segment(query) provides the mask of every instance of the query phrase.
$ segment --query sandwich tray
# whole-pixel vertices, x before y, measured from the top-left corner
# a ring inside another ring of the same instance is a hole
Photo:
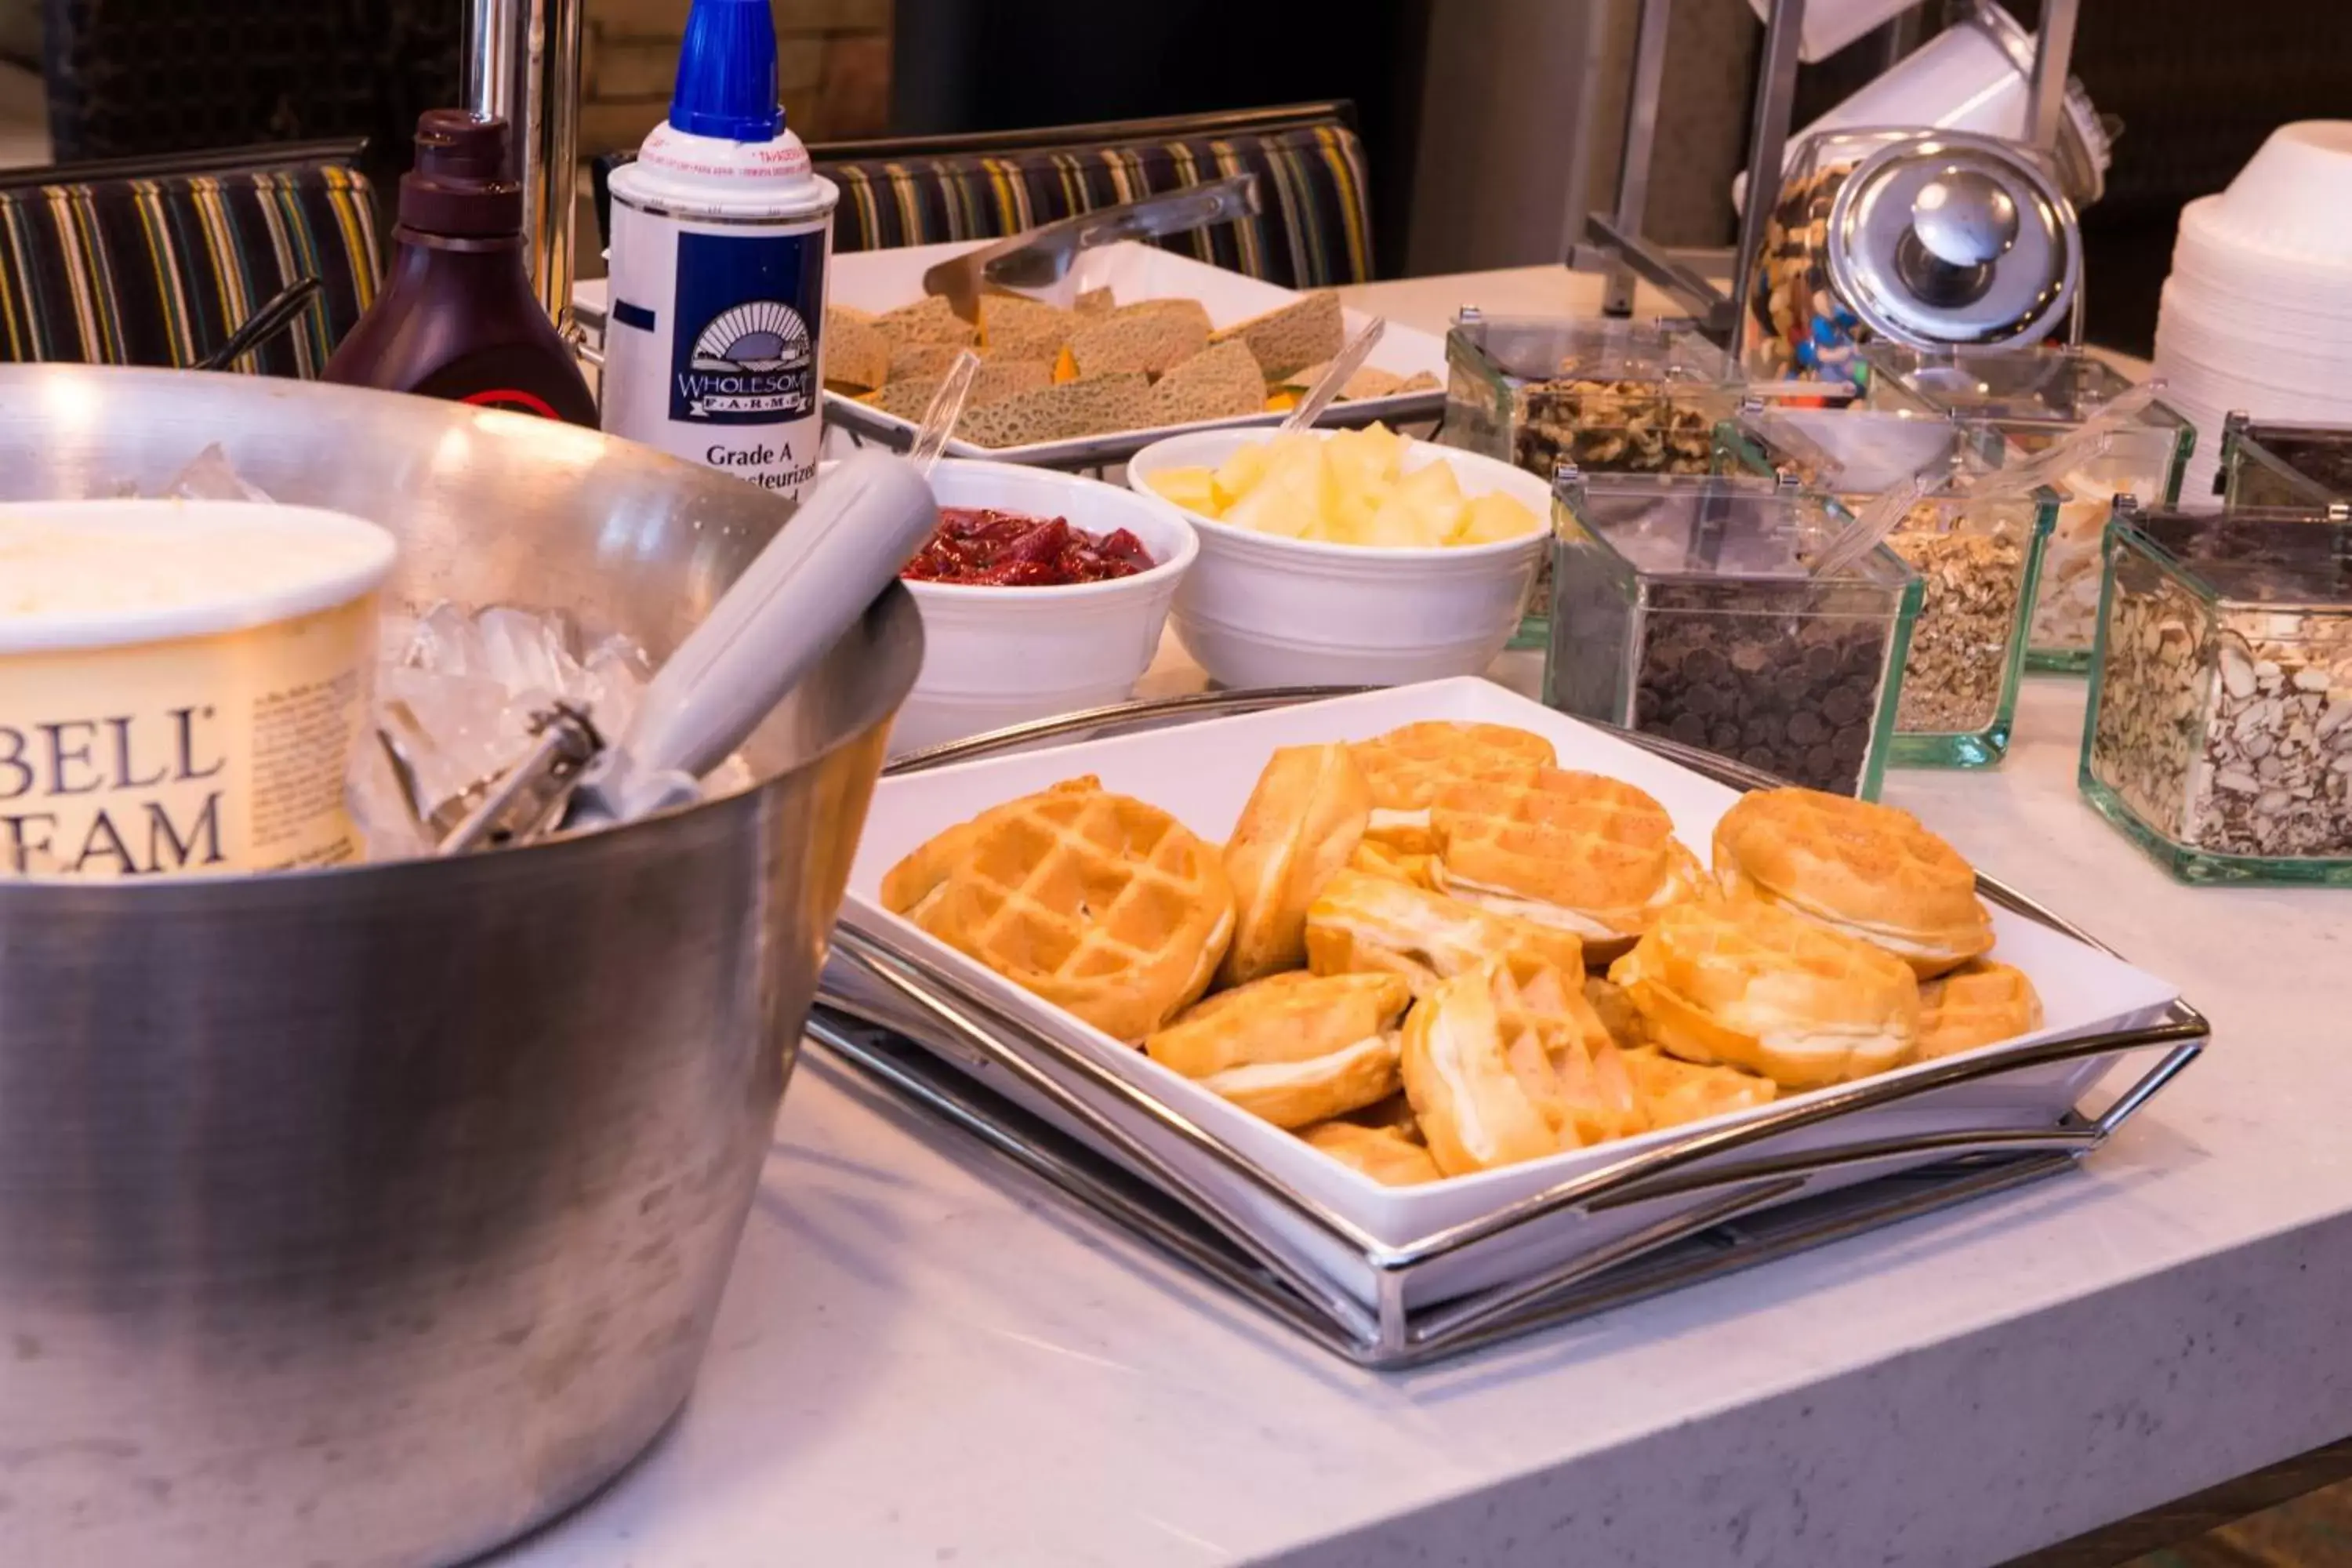
[[[1551,737],[1564,764],[1628,778],[1666,805],[1685,844],[1706,846],[1717,816],[1743,791],[1779,781],[1688,748],[1573,721],[1475,678],[1374,692],[1225,692],[1075,714],[932,749],[894,763],[877,790],[810,1026],[812,1038],[883,1089],[961,1129],[1070,1197],[1353,1362],[1383,1368],[1413,1364],[2068,1168],[2096,1148],[2202,1050],[2208,1026],[2173,990],[1999,884],[1979,877],[2004,958],[2035,979],[2049,1025],[2032,1036],[1690,1124],[1421,1187],[1385,1188],[1028,994],[877,905],[882,872],[919,842],[990,805],[1084,772],[1163,806],[1206,837],[1222,839],[1274,746],[1369,736],[1420,718],[1512,723]]]
[[[1299,292],[1138,242],[1126,241],[1082,252],[1052,299],[1066,305],[1081,290],[1109,286],[1121,304],[1162,298],[1196,298],[1220,330],[1297,300]],[[1388,397],[1335,403],[1317,423],[1326,427],[1355,427],[1380,421],[1394,426],[1434,422],[1444,412],[1448,370],[1443,339],[1391,322],[1366,363],[1404,375],[1425,371],[1438,379],[1433,389]],[[930,267],[991,241],[976,240],[840,254],[833,258],[828,302],[879,312],[917,302],[923,297],[922,276]],[[1276,426],[1285,415],[1270,413],[1003,447],[985,447],[961,439],[948,442],[948,455],[1067,469],[1091,469],[1121,462],[1167,436],[1201,430]],[[901,452],[912,447],[917,424],[839,393],[825,393],[825,424],[858,441]],[[1350,334],[1370,318],[1348,309],[1342,314]]]

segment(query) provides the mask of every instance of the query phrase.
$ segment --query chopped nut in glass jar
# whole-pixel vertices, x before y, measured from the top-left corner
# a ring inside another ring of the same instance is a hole
[[[1548,478],[1563,460],[1591,472],[1706,474],[1711,469],[1715,417],[1705,407],[1675,396],[1668,383],[1569,377],[1536,382],[1521,389],[1524,416],[1517,429],[1516,464]]]
[[[2172,580],[2126,556],[2119,558],[2089,761],[2090,772],[2147,825],[2177,843],[2218,855],[2270,858],[2352,857],[2352,625],[2288,613],[2229,607],[2212,611]]]
[[[1930,528],[1898,528],[1885,542],[1918,574],[1924,590],[1897,701],[1897,731],[1909,733],[1967,733],[1986,731],[1997,719],[2008,676],[2028,556],[2019,541],[2000,534]]]
[[[2063,483],[2072,499],[2060,503],[2054,528],[2044,552],[2031,623],[2030,646],[2036,650],[2052,654],[2087,654],[2095,640],[2103,572],[2102,539],[2116,488],[2085,474],[2069,475]]]

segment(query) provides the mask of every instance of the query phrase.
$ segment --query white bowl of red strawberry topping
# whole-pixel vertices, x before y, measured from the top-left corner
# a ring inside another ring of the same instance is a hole
[[[994,462],[950,459],[939,463],[930,479],[942,512],[942,528],[902,574],[923,616],[927,647],[922,671],[893,729],[894,755],[1035,719],[1124,701],[1152,662],[1179,583],[1197,554],[1196,536],[1180,510],[1166,501],[1077,475]]]

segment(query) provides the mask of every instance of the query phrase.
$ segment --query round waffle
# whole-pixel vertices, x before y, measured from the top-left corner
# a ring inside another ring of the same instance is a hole
[[[1635,786],[1600,775],[1546,767],[1520,781],[1457,783],[1440,793],[1430,816],[1440,855],[1436,877],[1442,891],[1482,908],[1575,931],[1596,960],[1624,951],[1664,906],[1699,891],[1704,880],[1695,857],[1675,838],[1672,818],[1659,803]]]
[[[1635,947],[1611,968],[1610,979],[1628,990],[1657,1046],[1687,1061],[1734,1066],[1762,1074],[1787,1089],[1808,1088],[1881,1072],[1907,1059],[1916,1048],[1920,1020],[1917,984],[1907,965],[1885,952],[1768,903],[1747,900],[1679,903],[1664,911]]]
[[[1442,1179],[1443,1174],[1426,1147],[1391,1128],[1364,1126],[1350,1121],[1325,1121],[1299,1129],[1297,1135],[1315,1148],[1387,1186],[1418,1184]]]
[[[918,847],[886,872],[879,889],[883,908],[920,923],[943,889],[950,874],[969,858],[971,847],[987,826],[1024,810],[1036,796],[1024,796],[988,809],[971,820],[952,826]],[[1041,794],[1089,794],[1101,790],[1100,778],[1088,774],[1057,783]]]
[[[1493,913],[1400,880],[1347,868],[1333,877],[1308,910],[1305,937],[1308,963],[1317,974],[1383,973],[1402,976],[1416,996],[1425,996],[1445,980],[1469,972],[1491,958],[1516,953],[1552,963],[1572,973],[1580,972],[1584,960],[1582,944],[1572,932]]]
[[[1008,804],[976,824],[961,862],[929,900],[919,922],[931,934],[1117,1039],[1134,1040],[1148,1036],[1202,994],[1226,949],[1234,924],[1233,896],[1217,852],[1162,811],[1139,800],[1100,791],[1053,790]]]
[[[1223,862],[1236,901],[1234,935],[1216,977],[1220,986],[1234,986],[1305,963],[1304,929],[1307,907],[1326,881],[1355,854],[1371,810],[1370,790],[1346,745],[1332,743],[1277,749],[1260,776],[1224,850]]]
[[[1975,870],[1951,846],[1899,809],[1806,789],[1786,788],[1748,794],[1724,814],[1715,832],[1715,876],[1727,893],[1773,903],[1895,954],[1924,979],[1943,973],[1990,950],[1994,940],[1989,913],[1975,893]]]
[[[1437,1166],[1450,1176],[1517,1163],[1640,1131],[1641,1112],[1619,1053],[1582,995],[1581,976],[1531,959],[1503,957],[1447,982],[1416,1005],[1406,1020],[1402,1068],[1406,1090]]]
[[[1439,794],[1450,784],[1475,779],[1514,780],[1557,761],[1551,742],[1532,732],[1501,725],[1433,721],[1410,724],[1354,746],[1355,758],[1370,788],[1372,808],[1367,837],[1406,855],[1427,854],[1435,847],[1428,814]]]
[[[1937,1058],[2017,1037],[2042,1026],[2042,1005],[2030,978],[2011,965],[1978,959],[1920,987],[1922,1019],[1918,1056],[1923,1059]]]

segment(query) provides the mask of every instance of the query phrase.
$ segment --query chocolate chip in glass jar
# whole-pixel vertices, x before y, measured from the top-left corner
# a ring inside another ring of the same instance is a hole
[[[1708,749],[1806,785],[1851,795],[1859,788],[1870,747],[1879,678],[1886,656],[1886,628],[1879,622],[1706,609],[1678,612],[1668,603],[1653,602],[1636,683],[1635,728]]]
[[[1822,716],[1832,726],[1848,726],[1865,716],[1867,697],[1857,695],[1853,688],[1849,685],[1837,688],[1823,697]]]

